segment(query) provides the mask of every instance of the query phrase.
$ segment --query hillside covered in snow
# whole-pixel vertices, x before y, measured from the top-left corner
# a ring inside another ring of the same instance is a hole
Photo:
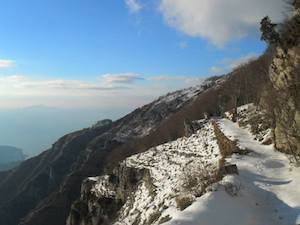
[[[176,208],[178,201],[182,201],[182,208],[186,204],[194,200],[195,196],[201,194],[217,173],[221,156],[217,142],[214,136],[214,128],[210,120],[196,121],[200,128],[196,133],[189,137],[184,137],[176,140],[150,149],[144,153],[138,154],[127,158],[112,175],[87,179],[88,186],[93,183],[91,189],[85,191],[93,195],[96,200],[88,202],[90,211],[94,208],[100,207],[99,201],[105,201],[105,199],[118,199],[125,202],[117,214],[119,214],[115,224],[145,224],[167,218],[167,209],[172,208]],[[131,183],[131,189],[134,193],[125,190],[128,188],[120,181],[125,178],[125,182],[129,183],[132,176],[123,171],[133,171],[136,180]],[[93,216],[92,220],[98,221],[105,220],[104,215],[97,214]],[[121,196],[120,193],[124,194],[128,192],[128,196]],[[112,178],[117,176],[117,182]]]
[[[81,218],[79,223],[72,213],[68,220],[68,224],[73,225],[78,224],[95,225],[101,223],[110,223],[118,225],[144,224],[195,225],[201,224],[206,225],[220,224],[225,225],[239,224],[244,225],[260,225],[264,224],[281,225],[294,225],[300,222],[300,190],[298,189],[300,177],[300,169],[295,166],[286,155],[275,150],[272,144],[267,145],[262,144],[269,135],[269,131],[262,129],[255,135],[251,134],[251,124],[244,125],[254,117],[254,112],[259,113],[256,107],[251,104],[238,108],[238,122],[234,123],[228,119],[208,119],[194,122],[198,125],[194,134],[150,149],[146,152],[131,156],[122,162],[111,174],[99,177],[88,178],[83,185],[81,201],[87,204],[88,216]],[[111,222],[108,218],[113,215],[109,213],[113,213],[115,219]],[[265,136],[258,140],[258,135]],[[236,150],[231,148],[236,144]],[[239,128],[239,123],[244,126]],[[230,153],[224,153],[230,149]]]

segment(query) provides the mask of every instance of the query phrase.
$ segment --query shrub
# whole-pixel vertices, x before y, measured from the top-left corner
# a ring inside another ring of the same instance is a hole
[[[148,223],[149,225],[154,223],[154,222],[158,220],[161,215],[161,212],[157,211],[153,213],[149,216]]]
[[[218,168],[209,167],[199,164],[193,163],[186,167],[183,173],[182,178],[182,182],[183,192],[191,194],[197,197],[200,197],[205,191],[207,187],[218,180]]]
[[[170,215],[168,215],[163,217],[162,217],[159,222],[159,224],[162,224],[167,222],[171,220],[171,219]]]
[[[184,210],[185,209],[189,206],[194,202],[195,198],[193,195],[189,194],[187,195],[180,195],[175,198],[175,199],[177,206],[180,210]]]

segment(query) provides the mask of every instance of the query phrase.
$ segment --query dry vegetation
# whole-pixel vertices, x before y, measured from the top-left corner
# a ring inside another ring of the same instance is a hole
[[[178,208],[181,210],[183,210],[187,208],[189,206],[194,202],[195,198],[194,196],[190,194],[185,194],[187,195],[181,195],[177,196],[175,200]]]
[[[156,212],[155,212],[150,215],[147,223],[150,225],[152,224],[160,218],[161,214],[162,213],[158,211]]]
[[[183,173],[182,179],[184,192],[191,194],[194,196],[199,197],[205,193],[207,187],[212,184],[218,181],[219,179],[218,173],[219,173],[218,169],[217,167],[214,171],[210,168],[205,167],[202,165],[191,165],[187,167],[186,167]]]
[[[169,215],[162,217],[159,222],[159,224],[162,224],[167,222],[171,220],[172,218],[171,219],[170,215]]]
[[[225,158],[235,153],[243,153],[243,151],[239,149],[236,142],[229,139],[225,136],[216,123],[214,123],[214,130],[217,140],[222,158],[219,161],[219,168],[213,168],[197,164],[198,165],[191,164],[187,167],[185,169],[182,176],[183,188],[184,193],[188,194],[177,196],[176,201],[178,207],[182,210],[189,206],[194,200],[194,196],[199,197],[203,195],[206,191],[209,186],[221,180],[224,174],[225,162]],[[238,173],[236,166],[235,167],[235,172],[233,173]]]

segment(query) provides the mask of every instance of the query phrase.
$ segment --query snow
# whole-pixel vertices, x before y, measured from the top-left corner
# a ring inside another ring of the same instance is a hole
[[[206,194],[196,198],[206,186],[201,178],[207,173],[212,178],[218,169],[221,156],[211,120],[204,120],[196,121],[200,128],[196,133],[189,137],[183,137],[171,142],[152,148],[145,152],[127,158],[122,164],[127,167],[141,169],[146,171],[143,178],[137,183],[137,187],[129,196],[126,202],[121,209],[114,224],[118,225],[145,224],[157,225],[166,219],[171,218],[165,225],[293,225],[300,224],[300,169],[290,163],[288,156],[275,150],[273,145],[263,145],[262,143],[269,138],[271,131],[264,123],[264,114],[257,109],[252,103],[238,108],[238,123],[233,123],[227,119],[216,119],[217,124],[226,136],[232,140],[236,140],[241,149],[246,149],[249,154],[245,155],[235,154],[225,159],[228,164],[236,164],[240,175],[227,175],[221,181],[206,188]],[[108,175],[96,178],[88,178],[94,185],[91,191],[97,196],[113,197],[118,194],[110,182]],[[170,95],[157,101],[163,107],[164,102],[172,101],[180,96],[192,98],[198,94],[190,90],[185,90],[175,96]],[[176,201],[180,197],[189,197],[195,202],[181,212]],[[197,178],[196,185],[191,188],[187,189],[186,185],[188,176]],[[252,135],[249,121],[256,122],[256,134]],[[134,132],[139,132],[139,126],[135,126]],[[238,127],[239,122],[243,127]]]
[[[272,140],[272,129],[269,128],[271,125],[267,123],[268,119],[264,111],[261,110],[256,106],[252,103],[241,106],[240,107],[239,106],[237,110],[238,116],[238,122],[240,126],[244,126],[244,128],[249,128],[247,129],[251,130],[252,126],[258,126],[254,129],[255,131],[255,135],[254,139],[258,140],[262,143],[264,143],[270,140]],[[251,123],[250,121],[252,121],[252,124]]]
[[[211,121],[207,120],[197,121],[203,127],[190,137],[184,137],[172,142],[167,143],[150,149],[146,152],[129,157],[124,162],[127,167],[148,169],[149,170],[154,190],[150,190],[146,183],[142,182],[134,193],[133,200],[128,200],[121,210],[118,220],[115,224],[132,224],[138,219],[140,224],[146,224],[152,215],[159,213],[158,217],[162,218],[168,214],[164,213],[169,209],[173,209],[177,207],[175,200],[176,196],[183,194],[192,194],[183,188],[185,180],[185,174],[191,174],[194,172],[200,173],[200,168],[204,169],[212,174],[218,169],[219,161],[221,157],[218,145],[214,133],[214,129]],[[203,185],[199,182],[199,188]],[[160,220],[156,220],[156,224]]]
[[[243,113],[245,111],[256,110],[256,106],[252,103],[248,103],[250,104],[243,105],[237,108],[237,112],[239,113]]]
[[[208,193],[198,198],[196,202],[183,211],[173,210],[168,212],[172,218],[166,225],[231,225],[235,224],[244,225],[294,225],[300,223],[300,169],[292,165],[286,155],[275,150],[272,145],[266,146],[255,140],[248,130],[238,127],[238,125],[226,119],[221,119],[218,122],[224,133],[228,137],[233,140],[237,140],[240,147],[252,151],[249,155],[234,155],[226,160],[230,163],[236,164],[239,170],[239,175],[234,175],[227,176],[218,184],[217,191]],[[237,188],[236,196],[229,195],[225,189],[230,184]]]
[[[186,102],[198,95],[202,90],[203,92],[203,85],[208,84],[208,82],[202,81],[202,83],[198,85],[188,88],[182,90],[167,94],[168,95],[159,98],[155,103],[155,105],[157,105],[163,103],[168,103],[175,100],[179,100],[183,102],[182,103]]]
[[[189,102],[194,101],[197,97],[197,96],[208,88],[213,86],[219,82],[221,82],[222,78],[218,79],[220,80],[214,81],[209,79],[201,81],[199,84],[192,87],[170,93],[166,95],[160,97],[154,101],[150,104],[142,107],[140,112],[137,112],[131,120],[124,125],[121,126],[120,130],[116,133],[116,137],[114,139],[120,142],[123,142],[133,137],[143,137],[151,133],[158,126],[162,119],[167,117],[178,110],[182,107]]]
[[[149,104],[144,106],[133,112],[131,119],[124,124],[122,123],[118,125],[117,130],[113,139],[119,142],[125,142],[135,137],[143,137],[148,135],[157,128],[162,120],[167,118],[171,115],[179,110],[185,105],[197,99],[198,96],[205,91],[210,88],[215,88],[219,87],[221,83],[225,82],[226,77],[221,77],[217,79],[211,79],[211,78],[200,81],[201,82],[197,81],[197,85],[181,90],[170,93],[166,95],[160,97]]]
[[[96,196],[101,196],[108,197],[108,198],[112,197],[116,195],[115,191],[110,187],[109,176],[107,175],[103,175],[105,176],[96,177],[92,177],[88,178],[89,181],[93,181],[95,183],[92,189],[91,188],[91,193],[92,193]]]

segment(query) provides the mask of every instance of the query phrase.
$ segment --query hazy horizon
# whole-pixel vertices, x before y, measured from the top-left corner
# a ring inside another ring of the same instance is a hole
[[[0,145],[6,145],[21,148],[24,152],[24,153],[30,157],[36,155],[49,148],[59,138],[68,133],[92,126],[96,122],[103,119],[109,119],[116,120],[132,110],[131,108],[122,108],[108,109],[92,108],[86,109],[78,108],[68,109],[40,106],[34,106],[25,108],[0,110]]]
[[[54,104],[49,106],[42,104],[30,105],[22,104],[10,105],[10,107],[0,107],[0,145],[5,145],[20,148],[29,157],[35,156],[48,149],[60,138],[67,134],[81,129],[88,128],[100,120],[107,119],[115,120],[119,119],[137,108],[149,103],[161,96],[176,90],[200,84],[205,78],[198,78],[188,82],[180,83],[188,78],[179,78],[176,85],[165,90],[158,87],[144,91],[151,91],[145,95],[145,92],[141,92],[140,97],[138,94],[134,96],[127,96],[127,101],[123,102],[125,96],[119,99],[111,99],[111,104],[107,105],[108,100],[101,105],[101,99],[93,98],[94,103],[85,102],[86,105],[77,105],[72,103],[79,101],[80,97],[68,98],[64,99],[67,104]],[[160,78],[167,83],[170,79]],[[54,100],[63,100],[56,97]]]

